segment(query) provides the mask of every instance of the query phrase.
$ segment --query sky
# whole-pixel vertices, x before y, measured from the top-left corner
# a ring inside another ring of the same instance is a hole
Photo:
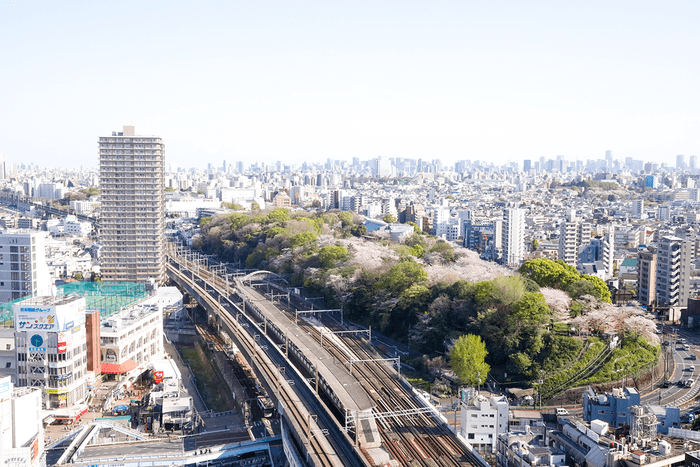
[[[377,156],[440,159],[447,163],[465,159],[503,163],[561,155],[570,160],[600,159],[611,149],[615,158],[674,163],[676,154],[700,155],[700,3],[696,1],[410,1],[234,1],[31,0],[0,0],[0,151],[9,161],[51,167],[98,167],[97,138],[134,124],[138,135],[161,135],[166,146],[166,164],[184,167],[220,166],[223,161],[302,163],[358,157],[363,161]]]

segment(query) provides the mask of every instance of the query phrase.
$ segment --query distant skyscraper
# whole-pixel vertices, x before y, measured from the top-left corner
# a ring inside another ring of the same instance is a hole
[[[693,155],[692,154],[689,158],[689,163],[688,168],[691,170],[695,170],[697,167],[697,156]]]
[[[608,169],[612,168],[613,164],[613,152],[610,150],[606,150],[605,155],[606,165]]]
[[[101,204],[101,271],[103,280],[144,282],[150,279],[162,284],[165,279],[164,145],[161,138],[154,136],[136,136],[133,126],[124,126],[123,132],[113,132],[111,136],[99,137]]]
[[[521,209],[515,208],[506,208],[504,212],[502,228],[503,258],[503,262],[509,266],[514,267],[518,267],[524,258],[525,250],[524,244],[525,232],[525,218],[524,213]]]
[[[0,180],[6,179],[9,178],[8,176],[6,164],[6,159],[4,154],[0,154]]]
[[[676,168],[680,169],[684,169],[686,167],[685,160],[685,156],[683,155],[677,155],[676,158]]]
[[[523,163],[523,170],[524,172],[528,172],[531,170],[532,166],[532,161],[528,159],[525,159]]]

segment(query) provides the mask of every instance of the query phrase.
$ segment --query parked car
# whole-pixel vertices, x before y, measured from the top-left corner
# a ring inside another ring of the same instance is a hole
[[[563,408],[556,408],[555,410],[555,414],[558,416],[568,415],[568,410],[567,410]]]

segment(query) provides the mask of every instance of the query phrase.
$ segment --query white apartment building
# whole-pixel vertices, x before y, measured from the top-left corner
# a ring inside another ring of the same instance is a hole
[[[578,265],[577,264],[581,244],[587,244],[591,238],[591,224],[586,222],[581,222],[577,220],[575,211],[570,211],[567,216],[567,220],[561,224],[559,242],[559,250],[558,259],[563,261],[567,264],[574,266]]]
[[[525,253],[524,237],[525,239],[525,218],[524,213],[521,209],[515,208],[508,208],[504,210],[502,229],[503,263],[512,267],[517,267],[522,263]]]
[[[4,303],[12,300],[34,295],[49,295],[51,284],[45,256],[45,243],[46,233],[26,230],[6,230],[0,232],[0,303]]]
[[[17,366],[16,380],[17,386],[38,388],[42,390],[43,403],[47,409],[71,406],[83,402],[87,394],[87,351],[85,323],[85,298],[72,296],[41,296],[26,299],[13,305],[15,332],[15,347]]]
[[[89,214],[91,213],[100,207],[100,200],[92,200],[92,198],[89,200],[80,200],[70,201],[70,208],[76,212],[80,214]]]
[[[450,216],[450,209],[439,208],[433,210],[432,215],[432,229],[431,234],[439,237],[447,234],[447,223]]]
[[[692,246],[690,242],[674,236],[665,236],[658,242],[656,270],[656,298],[660,306],[686,306],[689,296],[691,259]]]
[[[164,283],[165,277],[164,143],[159,136],[136,136],[133,126],[124,126],[124,132],[113,132],[111,136],[99,137],[101,200],[101,240],[102,244],[101,267],[102,280],[144,282],[152,278],[158,283]]]
[[[504,396],[493,396],[489,398],[476,394],[471,391],[462,389],[460,393],[461,404],[460,421],[461,436],[468,441],[477,452],[496,452],[498,435],[508,431],[509,422],[508,401]]]

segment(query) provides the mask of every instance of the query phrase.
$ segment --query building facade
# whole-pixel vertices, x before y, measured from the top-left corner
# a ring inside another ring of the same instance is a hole
[[[41,296],[26,299],[13,305],[15,329],[15,348],[17,365],[16,386],[38,388],[42,390],[43,403],[46,408],[56,408],[70,406],[83,402],[87,394],[87,351],[85,331],[85,298],[72,296]]]
[[[576,266],[581,245],[589,242],[591,238],[591,223],[577,221],[575,211],[569,213],[567,221],[561,224],[559,242],[559,251],[558,258],[571,266]]]
[[[133,126],[125,126],[123,132],[113,132],[111,136],[99,137],[101,201],[101,271],[103,280],[145,282],[152,279],[161,284],[165,281],[165,243],[164,156],[164,144],[159,136],[136,136]]]
[[[638,252],[638,300],[641,305],[647,307],[655,303],[656,297],[656,272],[657,256],[652,246],[649,249]]]
[[[512,267],[518,267],[522,263],[525,253],[524,238],[525,240],[525,218],[524,213],[521,209],[515,208],[508,208],[504,210],[502,229],[503,259],[503,263]]]
[[[50,291],[51,281],[45,255],[45,242],[46,234],[41,232],[17,230],[0,231],[0,304],[27,296],[40,295],[48,295]]]
[[[674,236],[666,236],[661,238],[658,244],[656,271],[656,298],[659,305],[668,306],[686,306],[689,297],[690,277],[692,254],[692,247],[690,242]]]
[[[507,432],[509,420],[508,415],[508,400],[503,396],[493,396],[489,398],[480,395],[476,395],[471,391],[463,389],[460,393],[461,414],[460,419],[461,434],[478,452],[495,452],[499,434]]]
[[[147,305],[138,304],[111,316],[103,322],[100,329],[101,351],[101,374],[121,374],[129,372],[140,365],[162,357],[164,349],[163,344],[163,318],[162,305],[156,304]]]

